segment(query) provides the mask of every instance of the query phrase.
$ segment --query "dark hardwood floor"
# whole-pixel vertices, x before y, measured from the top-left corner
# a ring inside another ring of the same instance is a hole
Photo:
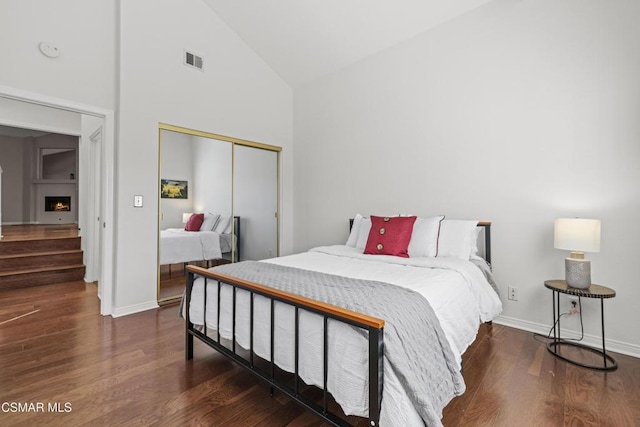
[[[100,316],[95,286],[74,282],[0,292],[0,426],[64,425],[121,426],[161,425],[166,426],[320,426],[318,419],[278,392],[270,399],[268,387],[212,350],[196,342],[194,361],[184,361],[184,327],[175,305],[115,319]],[[597,372],[573,366],[553,357],[532,334],[494,324],[482,326],[479,337],[464,355],[466,393],[452,401],[444,410],[444,426],[640,426],[640,360],[618,354],[619,370],[607,373]],[[13,412],[17,404],[30,404],[35,412]],[[44,411],[37,411],[41,402]]]

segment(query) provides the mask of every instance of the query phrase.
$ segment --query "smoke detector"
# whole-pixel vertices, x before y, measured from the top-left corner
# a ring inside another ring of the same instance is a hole
[[[56,58],[59,56],[60,52],[58,48],[54,45],[51,43],[42,41],[39,45],[39,49],[43,55],[44,55],[50,58]]]

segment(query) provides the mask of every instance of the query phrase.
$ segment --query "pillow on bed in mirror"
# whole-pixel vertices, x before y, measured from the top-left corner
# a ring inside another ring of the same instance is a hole
[[[190,216],[190,217],[185,225],[185,231],[200,231],[200,228],[204,220],[204,214],[202,213],[195,213]]]
[[[440,231],[438,241],[438,248],[437,257],[454,257],[466,260],[470,260],[472,240],[474,236],[478,221],[458,220],[442,220],[440,227]]]
[[[412,233],[417,217],[380,217],[371,215],[371,226],[364,252],[365,254],[388,255],[409,258],[408,248]]]
[[[224,234],[226,229],[230,226],[231,217],[226,215],[221,215],[217,224],[214,230],[212,230],[219,234]]]
[[[418,257],[434,257],[437,255],[438,243],[438,236],[440,229],[440,224],[444,217],[443,215],[439,216],[426,218],[418,218],[414,224],[410,242],[408,248],[408,253],[411,258]]]
[[[206,213],[204,215],[204,220],[200,228],[200,231],[213,231],[220,217],[220,214]]]

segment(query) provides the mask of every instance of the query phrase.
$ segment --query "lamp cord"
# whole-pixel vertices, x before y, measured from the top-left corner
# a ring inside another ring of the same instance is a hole
[[[581,296],[578,295],[578,304],[580,308],[579,313],[580,322],[581,330],[581,334],[580,338],[563,338],[562,341],[574,341],[578,342],[583,340],[584,336],[584,330],[582,313]],[[547,339],[552,339],[551,334],[554,329],[558,323],[560,321],[561,317],[569,315],[569,312],[566,312],[559,315],[557,320],[556,320],[546,336],[543,334],[537,333],[533,333],[534,337],[539,337]]]

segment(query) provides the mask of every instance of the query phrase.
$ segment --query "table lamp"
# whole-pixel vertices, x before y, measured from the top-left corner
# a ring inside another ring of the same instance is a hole
[[[571,250],[569,258],[565,258],[565,279],[569,287],[583,289],[587,289],[591,284],[590,261],[584,259],[584,252],[599,252],[600,246],[601,222],[595,219],[569,218],[556,218],[554,226],[554,247],[558,249]]]

